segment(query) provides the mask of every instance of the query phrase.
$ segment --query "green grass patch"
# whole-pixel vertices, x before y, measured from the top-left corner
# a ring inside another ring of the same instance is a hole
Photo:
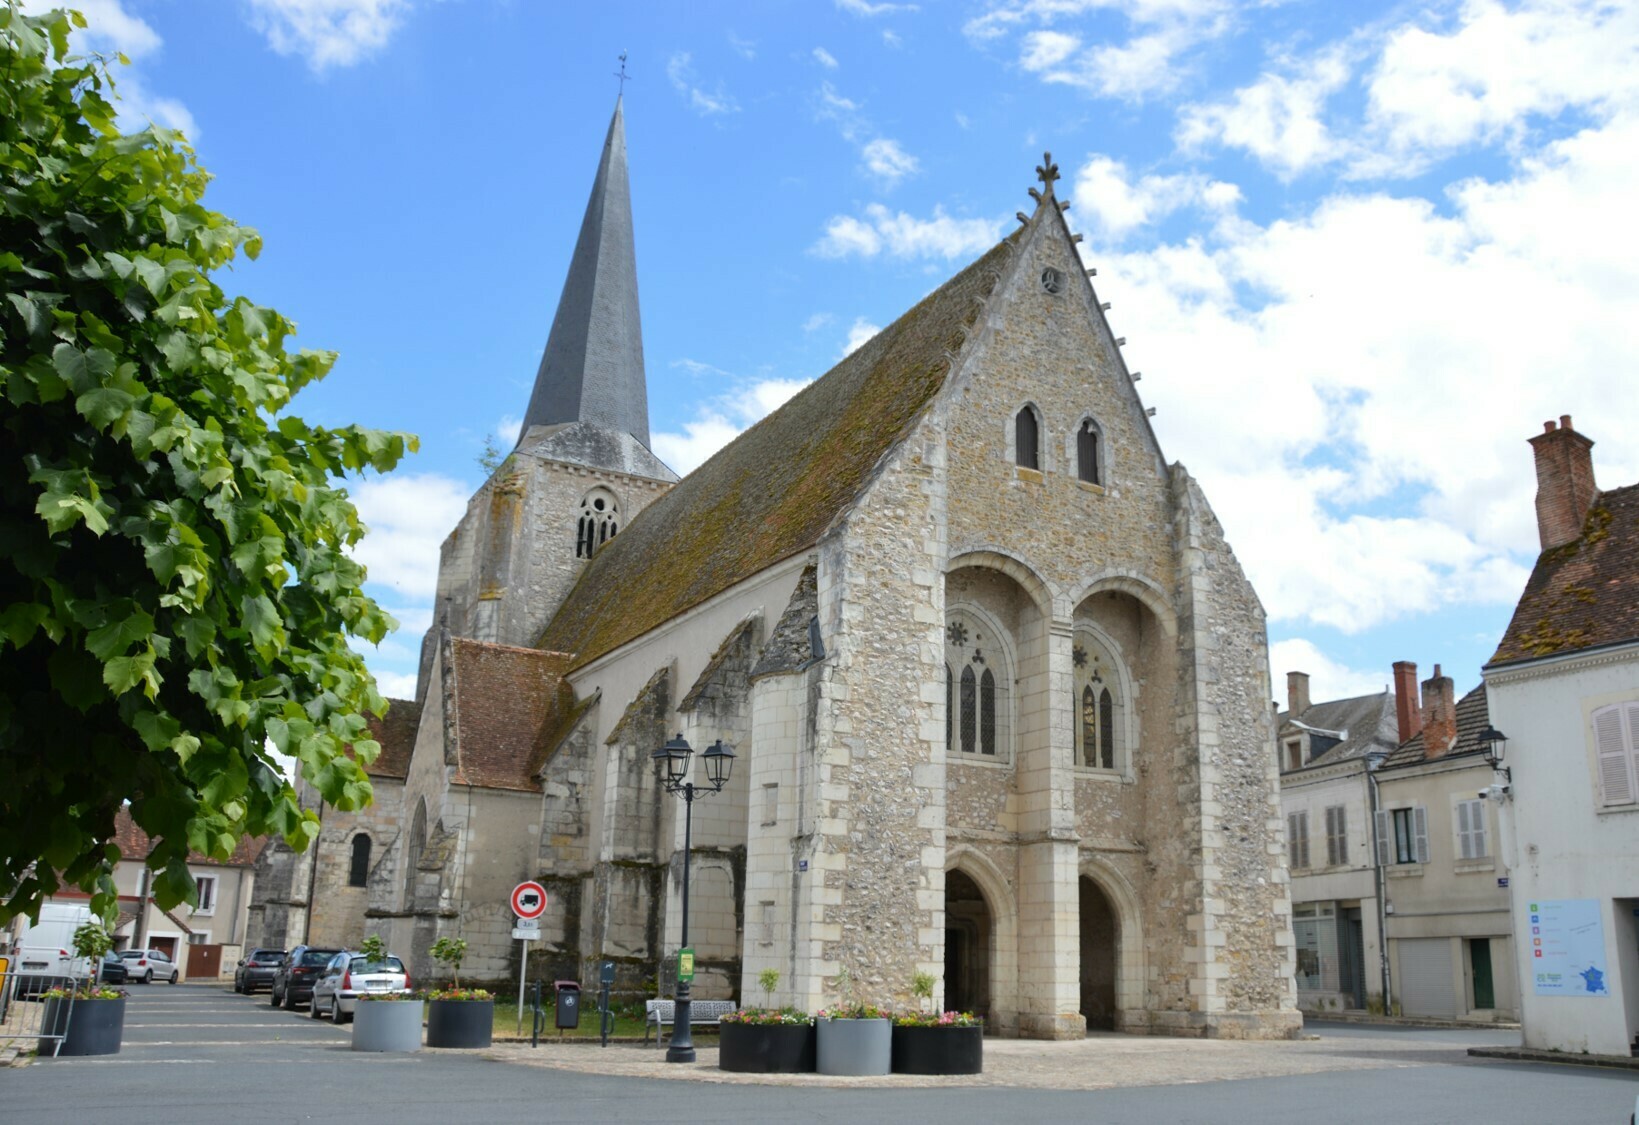
[[[516,1002],[497,999],[494,1005],[494,1035],[510,1037],[519,1034],[519,1012]],[[590,1039],[595,1040],[600,1037],[599,1014],[595,1006],[586,1003],[583,998],[579,1028],[560,1032],[563,1038]],[[642,1038],[644,1031],[644,1019],[639,1008],[637,1015],[616,1011],[611,1037],[627,1037]],[[559,1038],[560,1031],[555,1026],[556,1013],[554,1005],[546,1004],[543,1008],[544,1024],[541,1033],[542,1040]],[[527,1038],[531,1034],[533,1012],[526,1001],[520,1033]],[[703,1029],[696,1028],[696,1035]]]

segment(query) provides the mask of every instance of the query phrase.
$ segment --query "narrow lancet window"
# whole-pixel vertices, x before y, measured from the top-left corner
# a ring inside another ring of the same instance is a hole
[[[1099,457],[1099,435],[1091,420],[1085,420],[1077,434],[1078,476],[1081,481],[1094,484],[1102,484],[1098,461]]]
[[[1099,712],[1099,744],[1100,766],[1105,769],[1114,769],[1114,705],[1111,693],[1107,688],[1101,692]]]
[[[1016,464],[1020,467],[1035,470],[1040,470],[1038,448],[1039,428],[1035,412],[1031,407],[1027,406],[1020,410],[1016,418],[1015,448],[1016,456]]]
[[[996,687],[994,674],[988,668],[980,679],[980,749],[983,754],[995,756],[996,751]]]
[[[961,748],[964,753],[971,753],[975,752],[976,728],[976,679],[972,667],[965,667],[961,679]]]

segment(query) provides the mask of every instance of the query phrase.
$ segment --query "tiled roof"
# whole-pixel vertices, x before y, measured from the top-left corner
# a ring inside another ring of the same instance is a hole
[[[1362,756],[1375,749],[1388,753],[1395,745],[1397,729],[1392,692],[1383,692],[1314,704],[1294,717],[1297,723],[1323,731],[1346,732],[1347,737],[1324,752],[1304,762],[1302,768],[1325,765]],[[1289,734],[1288,724],[1295,720],[1290,710],[1277,714],[1277,729],[1282,737]]]
[[[370,776],[401,780],[407,777],[421,716],[421,705],[414,701],[388,698],[388,711],[384,717],[369,719],[371,734],[381,747],[379,756],[365,769]]]
[[[574,665],[581,666],[766,568],[813,546],[867,483],[885,453],[898,442],[943,383],[950,366],[1003,268],[1017,231],[741,436],[644,510],[595,555],[541,637],[540,647],[574,654]]]
[[[486,788],[539,791],[536,776],[574,710],[573,692],[564,675],[570,662],[567,654],[454,638],[450,647],[454,664],[453,695],[445,704],[454,708],[457,750],[456,783]]]
[[[1489,667],[1639,639],[1639,484],[1600,493],[1586,516],[1582,536],[1570,543],[1542,552]]]
[[[128,807],[122,807],[116,815],[113,842],[118,844],[123,860],[145,861],[152,847],[151,840],[144,830],[134,822]],[[249,867],[254,865],[269,837],[247,837],[241,839],[228,860],[220,860],[195,852],[190,852],[187,860],[190,864],[233,867]]]
[[[1482,683],[1458,700],[1456,706],[1457,738],[1452,747],[1442,758],[1448,758],[1479,753],[1483,749],[1478,740],[1479,733],[1489,726],[1488,705],[1485,685]],[[1424,734],[1420,732],[1394,750],[1384,764],[1385,769],[1418,764],[1426,760],[1426,746]]]

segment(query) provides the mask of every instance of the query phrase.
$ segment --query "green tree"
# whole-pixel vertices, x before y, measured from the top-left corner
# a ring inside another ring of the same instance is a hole
[[[292,756],[326,802],[353,809],[371,798],[363,766],[379,752],[365,718],[386,706],[348,636],[378,642],[395,624],[361,589],[365,571],[344,553],[365,531],[335,476],[393,467],[415,439],[356,427],[321,428],[284,413],[294,393],[331,370],[332,353],[286,350],[295,325],[273,310],[225,293],[210,276],[242,252],[253,259],[261,247],[256,232],[202,206],[208,178],[181,134],[155,127],[124,136],[117,129],[108,61],[69,55],[71,29],[86,25],[76,12],[25,16],[12,1],[0,4],[0,518],[0,921],[37,908],[63,882],[94,891],[94,908],[113,917],[114,819],[123,802],[156,843],[149,861],[160,906],[196,901],[185,861],[190,850],[225,859],[244,834],[276,833],[305,848],[319,826],[275,767],[268,744]]]

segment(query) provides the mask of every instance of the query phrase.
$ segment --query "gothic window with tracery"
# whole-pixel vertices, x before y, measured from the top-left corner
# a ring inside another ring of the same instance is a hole
[[[1012,681],[1007,652],[994,626],[964,609],[949,614],[946,632],[946,752],[995,759],[1009,755],[1010,716],[1007,691]]]
[[[1075,714],[1073,723],[1076,763],[1087,768],[1117,771],[1126,768],[1126,718],[1118,663],[1106,646],[1086,630],[1078,630],[1075,635],[1072,654],[1075,689],[1074,698]]]
[[[619,522],[618,504],[612,492],[602,487],[591,490],[582,500],[577,521],[576,540],[576,558],[590,558],[597,548],[617,534]]]

